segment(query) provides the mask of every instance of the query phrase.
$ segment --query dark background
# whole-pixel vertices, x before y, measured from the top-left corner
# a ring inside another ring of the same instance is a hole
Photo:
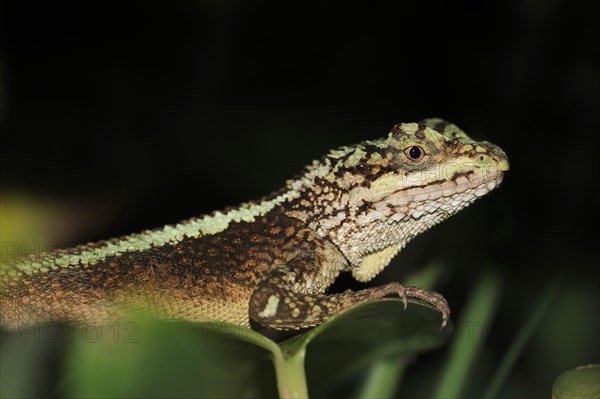
[[[485,357],[492,364],[499,359],[545,285],[563,270],[560,295],[514,373],[510,384],[547,397],[553,378],[567,368],[598,361],[599,307],[596,211],[599,203],[598,166],[600,87],[598,4],[554,0],[546,1],[366,2],[352,5],[341,2],[251,2],[215,1],[81,2],[9,2],[3,4],[0,72],[1,194],[18,192],[30,197],[67,204],[78,210],[77,218],[66,217],[67,231],[60,238],[70,244],[125,234],[170,223],[265,195],[331,148],[385,135],[394,124],[436,116],[455,122],[475,139],[485,139],[502,146],[512,165],[501,188],[452,219],[420,237],[402,253],[375,283],[397,279],[430,260],[443,260],[448,268],[441,289],[458,315],[477,270],[488,264],[504,272],[503,296]]]

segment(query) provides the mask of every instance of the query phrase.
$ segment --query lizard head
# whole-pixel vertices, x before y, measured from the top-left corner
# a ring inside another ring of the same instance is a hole
[[[474,141],[455,125],[440,119],[427,119],[417,123],[404,123],[394,126],[387,137],[333,150],[319,161],[315,161],[305,175],[306,189],[302,198],[309,214],[307,221],[321,236],[330,238],[346,256],[353,268],[354,277],[362,281],[369,280],[388,264],[392,257],[413,237],[467,206],[499,185],[509,165],[506,155],[498,146],[485,141]]]

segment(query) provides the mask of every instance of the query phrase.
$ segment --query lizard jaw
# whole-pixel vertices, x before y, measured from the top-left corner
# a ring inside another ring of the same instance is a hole
[[[411,203],[417,203],[429,200],[436,200],[443,197],[450,197],[456,194],[462,193],[468,190],[476,190],[472,193],[477,197],[483,196],[495,188],[499,186],[503,179],[504,173],[498,169],[492,172],[482,175],[473,172],[469,172],[459,176],[454,180],[450,180],[439,183],[435,183],[422,187],[417,187],[399,190],[391,194],[382,202],[396,206]]]

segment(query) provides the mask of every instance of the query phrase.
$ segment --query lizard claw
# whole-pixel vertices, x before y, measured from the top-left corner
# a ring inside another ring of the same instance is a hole
[[[406,310],[408,305],[408,297],[406,293],[406,289],[404,288],[403,288],[400,293],[400,296],[403,302],[404,310]]]
[[[419,299],[424,301],[434,306],[442,315],[442,321],[440,330],[446,327],[447,324],[450,317],[450,309],[448,304],[445,298],[440,294],[436,292],[430,291],[425,290],[417,287],[407,287],[405,295],[409,297]]]
[[[401,298],[403,302],[404,310],[406,310],[408,303],[408,297],[411,296],[407,294],[407,288],[397,282],[392,282],[385,286],[383,291],[382,291],[377,295],[383,295],[387,294],[388,295],[392,294],[397,295]]]

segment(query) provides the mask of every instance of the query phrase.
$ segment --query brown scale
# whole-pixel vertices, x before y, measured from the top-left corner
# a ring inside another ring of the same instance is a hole
[[[168,244],[143,251],[126,253],[109,257],[93,265],[64,267],[41,273],[22,275],[16,286],[4,287],[0,296],[3,326],[10,328],[17,328],[37,323],[61,321],[75,323],[107,324],[126,316],[128,310],[143,310],[163,319],[218,320],[249,326],[251,320],[269,328],[282,329],[299,329],[316,325],[342,310],[364,300],[403,293],[396,285],[375,288],[358,292],[328,295],[324,293],[342,270],[348,267],[347,260],[332,243],[319,237],[297,219],[286,217],[282,211],[273,211],[251,223],[232,223],[228,229],[220,233],[194,238],[186,238],[175,245]]]

